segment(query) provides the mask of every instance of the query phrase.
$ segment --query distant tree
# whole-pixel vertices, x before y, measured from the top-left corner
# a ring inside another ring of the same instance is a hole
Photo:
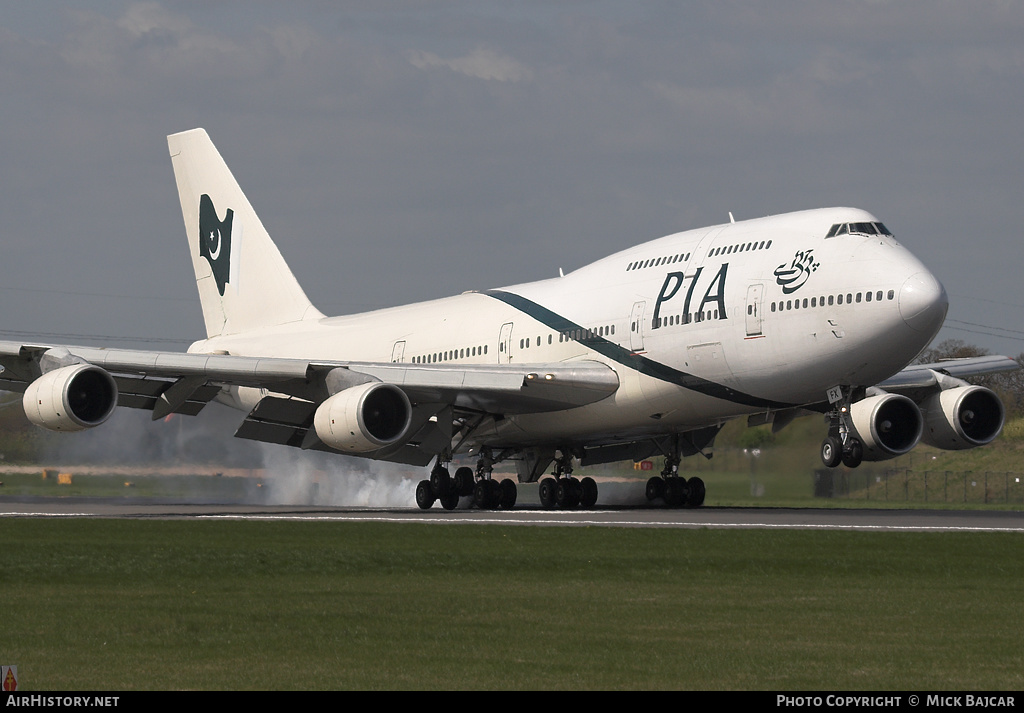
[[[740,435],[737,441],[739,447],[744,449],[763,448],[770,446],[775,443],[775,437],[768,426],[764,427],[750,428],[745,429]]]
[[[989,350],[965,342],[959,339],[947,339],[923,351],[915,360],[914,364],[923,364],[936,362],[947,359],[974,357],[987,355]]]
[[[42,431],[30,423],[23,411],[21,394],[0,391],[0,462],[12,462],[23,463],[36,461],[42,448],[45,435]]]

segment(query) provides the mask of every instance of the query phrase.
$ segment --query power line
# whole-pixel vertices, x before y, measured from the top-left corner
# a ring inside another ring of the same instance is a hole
[[[980,324],[961,320],[947,319],[946,322],[960,324],[975,327],[1012,333],[1013,334],[1024,335],[1024,331],[1011,329],[1003,327]]]
[[[0,290],[5,290],[17,292],[40,293],[53,294],[57,295],[97,297],[127,300],[138,300],[142,299],[160,301],[167,301],[194,302],[196,299],[189,297],[170,297],[151,295],[121,295],[93,292],[82,292],[62,290],[58,290],[46,288],[35,288],[0,286]]]
[[[70,340],[82,339],[92,341],[97,340],[146,343],[187,344],[191,344],[196,339],[189,339],[158,337],[147,337],[100,335],[66,334],[33,332],[9,330],[0,330],[0,335],[14,337],[19,339]]]
[[[1017,337],[1009,335],[970,329],[963,327],[951,326],[947,326],[944,328],[955,331],[960,331],[1003,339],[1013,341],[1024,342],[1024,337]]]

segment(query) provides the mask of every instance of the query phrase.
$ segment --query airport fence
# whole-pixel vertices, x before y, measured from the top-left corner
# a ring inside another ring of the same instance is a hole
[[[814,474],[814,492],[816,497],[860,500],[949,503],[1006,504],[1024,504],[1024,473],[996,471],[917,471],[909,469],[890,469],[884,470],[816,470]]]

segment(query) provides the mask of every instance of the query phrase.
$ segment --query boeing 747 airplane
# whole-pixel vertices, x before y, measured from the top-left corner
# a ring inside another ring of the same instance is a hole
[[[204,129],[167,137],[206,327],[206,337],[181,354],[0,341],[0,388],[24,393],[23,405],[30,421],[50,430],[73,431],[100,426],[118,405],[151,410],[155,420],[172,413],[195,415],[213,399],[245,412],[237,437],[433,468],[415,491],[418,506],[453,508],[466,496],[481,508],[514,507],[517,483],[492,477],[495,463],[514,461],[520,483],[539,482],[545,507],[591,507],[599,500],[595,480],[573,478],[573,466],[664,457],[664,470],[647,483],[647,497],[674,506],[701,506],[706,484],[678,471],[682,457],[709,453],[721,425],[737,416],[778,429],[798,416],[817,412],[828,417],[820,457],[829,468],[904,455],[922,441],[943,449],[972,448],[990,443],[1003,429],[1004,407],[991,390],[963,382],[963,377],[1018,368],[1009,357],[984,357],[907,367],[938,332],[948,308],[943,286],[876,216],[853,207],[812,210],[689,230],[638,245],[557,278],[347,316],[325,317],[311,304]],[[457,455],[477,465],[448,471]]]

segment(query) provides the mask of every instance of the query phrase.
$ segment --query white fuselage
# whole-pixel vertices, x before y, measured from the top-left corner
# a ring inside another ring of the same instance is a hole
[[[189,351],[322,360],[454,364],[546,364],[576,360],[604,361],[617,372],[621,386],[610,398],[568,411],[507,417],[473,436],[476,444],[524,446],[545,443],[609,443],[710,425],[737,416],[823,402],[826,390],[836,385],[871,386],[898,372],[931,341],[946,315],[945,290],[918,259],[888,235],[849,232],[826,238],[833,225],[879,224],[873,215],[857,209],[832,208],[768,217],[678,233],[631,248],[557,278],[354,315],[305,321],[197,342]]]

